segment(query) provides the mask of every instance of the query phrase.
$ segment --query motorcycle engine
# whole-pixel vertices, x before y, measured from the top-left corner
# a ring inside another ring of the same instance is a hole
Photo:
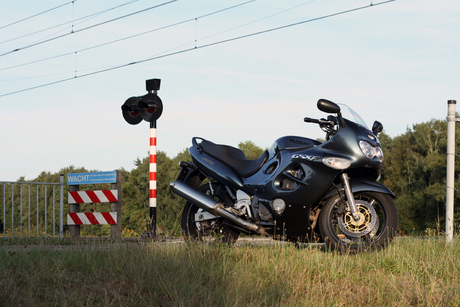
[[[288,179],[283,179],[281,183],[281,188],[284,190],[293,190],[295,186],[295,184],[292,180]]]
[[[263,203],[259,203],[259,216],[261,220],[265,221],[269,221],[273,220],[272,214],[270,212],[267,208]]]

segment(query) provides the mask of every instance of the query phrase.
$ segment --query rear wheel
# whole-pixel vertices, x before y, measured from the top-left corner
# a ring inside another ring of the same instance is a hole
[[[351,253],[384,248],[394,238],[399,222],[398,214],[396,206],[392,198],[386,194],[371,192],[362,192],[353,194],[360,218],[359,222],[354,220],[348,208],[348,203],[343,201],[339,195],[331,197],[321,211],[319,228],[322,237],[329,248]]]
[[[216,241],[224,243],[232,244],[236,242],[240,233],[232,229],[225,225],[223,218],[219,217],[213,218],[207,212],[190,201],[187,201],[183,211],[181,224],[184,237],[186,240],[190,240],[195,242],[204,241]],[[222,194],[227,193],[220,186],[214,183],[211,184],[207,183],[198,188],[199,191],[220,202],[224,203],[223,197],[227,196]]]

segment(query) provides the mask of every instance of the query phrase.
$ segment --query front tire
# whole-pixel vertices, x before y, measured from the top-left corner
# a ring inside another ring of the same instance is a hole
[[[232,244],[236,242],[239,236],[239,232],[235,231],[224,224],[224,219],[220,217],[214,219],[210,219],[202,221],[196,221],[195,216],[201,212],[205,213],[205,211],[190,201],[187,201],[184,208],[182,216],[181,225],[184,238],[187,241],[199,242],[202,241],[216,241],[229,244]],[[224,203],[223,197],[222,193],[226,193],[216,184],[211,184],[207,183],[198,188],[199,191],[220,202]]]
[[[370,250],[375,250],[384,248],[394,237],[399,224],[399,219],[397,209],[393,200],[389,195],[375,192],[362,192],[354,194],[355,201],[361,218],[358,222],[354,221],[348,209],[348,203],[343,201],[338,194],[331,197],[321,211],[319,227],[321,235],[325,242],[327,247],[344,252],[348,252],[355,253]]]

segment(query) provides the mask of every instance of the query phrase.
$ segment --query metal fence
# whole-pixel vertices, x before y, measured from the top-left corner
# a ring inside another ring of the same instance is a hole
[[[18,182],[0,181],[0,193],[3,204],[3,214],[0,220],[0,227],[3,237],[21,237],[25,236],[30,237],[34,236],[39,237],[56,237],[57,232],[62,239],[64,234],[63,225],[64,189],[64,175],[60,175],[60,183],[28,182]],[[59,218],[59,227],[58,229],[56,223]],[[59,204],[58,209],[56,204]]]

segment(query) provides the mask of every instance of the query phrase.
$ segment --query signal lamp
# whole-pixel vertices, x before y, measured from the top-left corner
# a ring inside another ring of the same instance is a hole
[[[142,118],[139,112],[139,106],[138,108],[139,100],[141,100],[137,97],[129,97],[122,106],[121,108],[122,110],[122,114],[124,118],[129,124],[134,125],[139,124],[142,120]]]
[[[141,118],[148,122],[153,122],[157,120],[161,116],[163,109],[162,100],[154,93],[150,93],[140,97],[138,105],[139,111]]]

